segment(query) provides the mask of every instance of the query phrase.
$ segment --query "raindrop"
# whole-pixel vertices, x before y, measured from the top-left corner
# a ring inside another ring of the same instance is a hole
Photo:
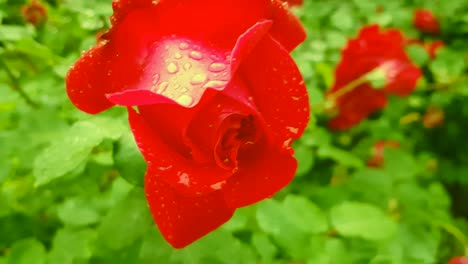
[[[187,94],[184,94],[182,95],[178,98],[177,98],[176,102],[180,104],[180,105],[187,106],[188,106],[192,105],[193,101],[194,101],[192,97],[191,96]]]
[[[212,72],[220,72],[226,69],[226,64],[218,62],[214,63],[213,63],[209,66],[209,70]]]
[[[299,130],[298,128],[292,127],[286,127],[291,133],[298,134]]]
[[[203,88],[212,88],[216,89],[218,88],[222,88],[229,82],[225,81],[217,80],[212,80],[214,81],[210,81],[203,86]]]
[[[206,82],[207,78],[207,76],[205,74],[201,73],[199,74],[197,74],[192,77],[191,82],[192,85],[198,85],[203,83]]]
[[[172,74],[177,73],[178,71],[178,66],[174,63],[173,62],[171,63],[167,66],[167,71]]]
[[[179,49],[181,50],[185,50],[189,48],[189,45],[187,43],[183,42],[179,44]]]
[[[159,94],[161,94],[168,88],[169,84],[169,82],[164,82],[160,83],[156,92]]]
[[[186,71],[190,70],[192,66],[190,63],[185,63],[183,67]]]
[[[181,53],[177,52],[176,52],[174,56],[176,59],[181,59],[182,57]]]
[[[158,74],[154,74],[153,77],[152,84],[155,85],[157,84],[160,78],[160,75]]]
[[[196,51],[192,51],[189,53],[189,57],[195,60],[201,60],[203,57],[204,56],[200,53],[202,52]]]

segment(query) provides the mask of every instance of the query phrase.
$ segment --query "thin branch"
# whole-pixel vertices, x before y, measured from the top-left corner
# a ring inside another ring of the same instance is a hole
[[[5,70],[10,80],[10,87],[15,91],[19,93],[19,94],[25,101],[28,105],[35,109],[39,108],[39,104],[33,100],[29,96],[22,88],[19,84],[17,79],[12,72],[8,66],[2,58],[0,58],[0,66],[2,66]]]

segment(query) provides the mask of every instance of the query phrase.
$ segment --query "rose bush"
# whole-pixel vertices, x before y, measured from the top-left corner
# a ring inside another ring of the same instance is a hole
[[[393,29],[382,31],[378,25],[370,25],[361,29],[357,38],[350,40],[342,52],[342,57],[335,71],[335,81],[333,86],[327,93],[328,100],[332,106],[338,113],[329,121],[329,128],[340,130],[347,129],[357,124],[372,113],[385,107],[387,103],[387,95],[392,94],[403,96],[407,95],[415,89],[417,81],[421,76],[421,70],[410,61],[404,50],[405,41],[400,31]],[[376,87],[370,81],[376,77],[384,79],[382,87]]]
[[[301,24],[280,1],[253,0],[162,0],[157,2],[149,0],[115,0],[113,4],[112,28],[100,38],[99,43],[84,54],[69,71],[67,78],[67,93],[75,106],[88,113],[95,114],[115,105],[128,106],[129,121],[137,143],[148,165],[145,180],[145,191],[152,214],[165,239],[176,248],[184,247],[229,220],[235,209],[254,203],[271,196],[291,181],[297,167],[290,144],[301,135],[309,119],[309,102],[303,79],[289,53],[306,37]]]

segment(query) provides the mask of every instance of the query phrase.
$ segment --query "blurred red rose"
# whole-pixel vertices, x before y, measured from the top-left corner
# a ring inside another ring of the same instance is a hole
[[[24,20],[29,23],[35,26],[39,26],[43,24],[47,19],[47,10],[45,6],[40,2],[36,0],[32,0],[30,3],[22,6],[21,11]]]
[[[392,148],[398,148],[399,146],[399,142],[397,141],[379,141],[374,144],[374,145],[372,149],[371,158],[367,161],[368,166],[373,167],[382,167],[384,164],[384,154],[385,148],[391,147]]]
[[[97,45],[84,54],[76,63],[67,76],[67,92],[72,102],[80,109],[89,113],[97,113],[115,105],[128,106],[129,121],[137,143],[148,165],[145,181],[145,191],[152,214],[165,239],[177,249],[186,246],[229,220],[236,209],[272,196],[292,180],[297,166],[290,144],[301,135],[309,119],[308,98],[302,77],[289,52],[305,39],[305,34],[301,24],[280,1],[261,0],[142,0],[114,0],[113,5],[112,27]]]
[[[464,256],[460,257],[455,257],[451,259],[448,263],[449,264],[468,264],[468,257],[463,257]]]
[[[430,34],[439,34],[440,32],[440,28],[438,20],[436,18],[430,10],[424,9],[418,9],[414,11],[413,23],[414,27],[421,31],[422,32]]]
[[[355,125],[375,111],[384,108],[387,102],[387,95],[392,94],[403,96],[407,95],[414,90],[417,82],[421,75],[421,70],[412,63],[406,54],[404,48],[406,42],[399,30],[393,29],[380,32],[379,25],[371,25],[362,28],[357,38],[350,40],[342,52],[342,58],[335,71],[335,82],[333,86],[327,93],[327,99],[338,114],[330,120],[329,127],[338,130],[348,129]]]

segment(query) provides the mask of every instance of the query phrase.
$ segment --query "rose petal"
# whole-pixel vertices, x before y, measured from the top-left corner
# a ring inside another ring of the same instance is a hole
[[[188,157],[182,155],[176,147],[171,142],[167,144],[161,137],[160,131],[172,131],[165,127],[155,127],[145,119],[143,115],[137,114],[133,109],[129,108],[129,121],[136,141],[148,165],[148,170],[152,170],[153,176],[169,184],[179,193],[190,196],[213,192],[217,188],[212,188],[211,186],[223,181],[232,175],[232,171],[225,170],[220,168],[214,164],[204,164],[196,163]],[[177,116],[170,116],[170,118],[174,118],[177,123]]]
[[[369,85],[363,85],[340,98],[338,103],[339,107],[339,114],[329,121],[329,127],[336,130],[344,130],[350,128],[355,125],[375,111],[384,108],[387,103],[387,100],[385,94],[379,90],[375,90]]]
[[[272,0],[273,8],[273,18],[274,24],[270,32],[273,37],[284,47],[289,51],[291,51],[301,43],[305,40],[306,36],[305,30],[301,22],[291,11],[288,7],[286,3],[282,2],[279,0]]]
[[[153,5],[153,0],[141,1],[122,0],[120,1],[115,1],[114,5],[118,6],[112,19],[114,28],[119,27],[132,28],[123,24],[136,24],[128,20],[144,18],[145,23],[139,23],[139,25],[151,30],[139,30],[139,27],[134,27],[133,32],[129,31],[127,37],[142,33],[154,35],[158,37],[163,37],[173,35],[184,36],[195,41],[208,42],[214,44],[217,48],[224,49],[231,49],[238,37],[250,27],[260,20],[271,18],[270,0],[259,0],[255,1],[247,0],[162,0],[158,1]],[[121,29],[111,31],[120,34]]]
[[[111,107],[112,105],[106,98],[100,89],[106,85],[106,74],[107,66],[105,56],[106,58],[106,48],[104,43],[100,43],[100,44],[86,52],[75,64],[70,70],[66,78],[67,94],[74,105],[81,110],[88,113],[93,114],[103,111]]]
[[[152,170],[148,170],[145,179],[145,191],[148,203],[153,217],[165,239],[175,248],[183,248],[196,240],[217,228],[231,218],[235,210],[227,207],[224,201],[223,194],[219,191],[213,192],[207,195],[195,197],[185,197],[180,195],[169,185],[163,182],[159,176],[152,172]]]
[[[276,41],[269,37],[265,37],[256,47],[241,66],[240,70],[247,87],[249,87],[252,98],[258,110],[262,115],[266,122],[271,128],[273,134],[273,138],[281,145],[286,141],[290,142],[294,139],[298,138],[303,132],[309,120],[309,102],[306,88],[302,77],[296,65],[286,50]]]
[[[158,41],[152,47],[141,77],[140,81],[126,91],[108,95],[109,100],[116,104],[128,106],[144,105],[162,103],[176,103],[185,107],[193,107],[197,105],[207,89],[223,90],[230,81],[240,63],[255,47],[258,42],[267,34],[272,22],[266,20],[257,23],[240,36],[232,52],[228,52],[180,37],[169,37]],[[148,96],[148,91],[153,92],[154,96]]]
[[[293,178],[297,167],[297,163],[290,153],[286,151],[279,150],[265,146],[266,147],[256,149],[256,151],[252,151],[239,162],[239,171],[227,180],[226,184],[222,188],[228,206],[236,208],[246,206],[272,196],[290,182]]]

